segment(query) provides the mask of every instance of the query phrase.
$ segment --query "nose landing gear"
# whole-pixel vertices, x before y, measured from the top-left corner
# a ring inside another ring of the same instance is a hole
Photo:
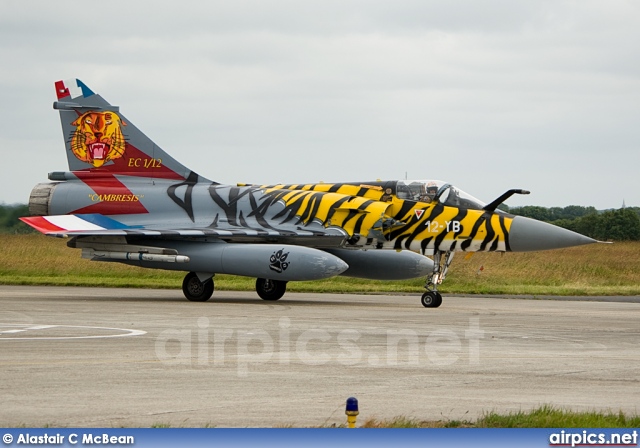
[[[442,303],[442,298],[441,294],[437,291],[428,291],[423,294],[421,298],[421,302],[424,307],[430,308],[434,308],[439,307]]]
[[[454,255],[454,252],[450,252],[434,251],[434,266],[432,275],[427,280],[425,287],[428,290],[421,296],[421,302],[424,307],[431,308],[438,308],[442,303],[442,295],[438,292],[437,288],[444,280]]]

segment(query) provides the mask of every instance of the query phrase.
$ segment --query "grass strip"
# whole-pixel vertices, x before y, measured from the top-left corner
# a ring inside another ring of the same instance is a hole
[[[573,411],[552,406],[547,404],[529,411],[520,411],[503,414],[492,411],[484,414],[476,421],[448,420],[426,421],[404,417],[398,417],[387,420],[368,419],[360,427],[367,428],[636,428],[640,427],[640,415],[627,415],[621,411],[578,411]]]
[[[591,245],[553,251],[524,253],[492,253],[458,254],[455,258],[446,281],[441,287],[443,294],[577,295],[640,295],[640,242],[626,242],[609,245]],[[38,285],[128,287],[180,289],[184,272],[145,269],[118,263],[94,262],[80,258],[80,251],[66,247],[64,240],[33,235],[0,235],[0,245],[4,249],[0,269],[0,284],[13,285]],[[337,277],[326,280],[288,283],[288,292],[372,293],[422,293],[425,279],[401,281],[382,281]],[[215,275],[216,290],[254,291],[255,279],[225,275]]]

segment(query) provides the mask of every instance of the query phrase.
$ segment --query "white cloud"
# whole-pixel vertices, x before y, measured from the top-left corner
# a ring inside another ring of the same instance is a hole
[[[51,108],[54,80],[78,77],[119,107],[126,116],[178,159],[211,178],[226,182],[328,181],[410,177],[445,178],[486,201],[515,186],[532,190],[532,195],[509,202],[553,206],[580,204],[604,208],[640,204],[635,172],[640,161],[638,119],[640,115],[638,46],[640,7],[630,1],[493,1],[485,2],[370,1],[276,2],[110,2],[107,10],[79,1],[4,2],[0,7],[0,55],[5,62],[0,70],[0,128],[2,155],[26,154],[25,173],[3,167],[1,201],[25,203],[32,184],[45,180],[47,171],[64,169],[64,154],[57,116]]]

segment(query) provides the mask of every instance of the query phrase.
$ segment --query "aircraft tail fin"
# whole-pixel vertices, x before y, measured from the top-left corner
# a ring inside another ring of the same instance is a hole
[[[134,176],[140,178],[155,179],[196,180],[199,176],[177,161],[153,142],[130,121],[120,113],[118,107],[112,105],[77,78],[54,83],[58,100],[53,105],[54,109],[59,110],[65,143],[69,170],[83,176],[89,176],[93,174],[120,175]]]

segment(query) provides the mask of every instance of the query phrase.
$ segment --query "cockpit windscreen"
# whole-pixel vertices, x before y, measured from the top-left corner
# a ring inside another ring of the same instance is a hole
[[[406,199],[430,203],[436,201],[448,206],[462,207],[472,209],[482,209],[486,204],[467,193],[445,182],[437,180],[405,180],[397,182],[396,193],[399,199]]]

